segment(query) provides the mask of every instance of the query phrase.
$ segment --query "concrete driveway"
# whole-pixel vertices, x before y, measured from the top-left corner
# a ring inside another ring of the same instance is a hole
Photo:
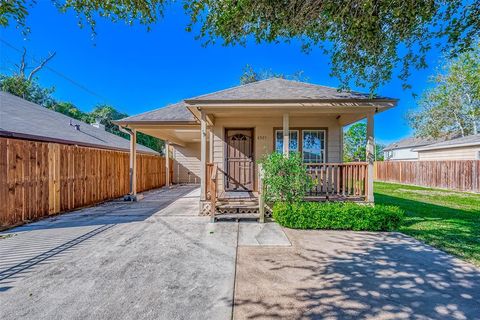
[[[208,218],[198,216],[198,189],[190,187],[178,187],[172,190],[161,189],[147,194],[143,201],[136,203],[113,202],[48,219],[11,230],[17,235],[0,240],[0,319],[231,319],[238,224],[231,223],[208,224]]]
[[[234,315],[236,319],[480,319],[480,269],[468,264],[402,234],[335,231],[284,230],[292,243],[291,247],[278,248],[268,247],[238,247]]]
[[[0,239],[0,319],[232,319],[259,319],[480,319],[480,274],[479,269],[403,235],[394,233],[375,233],[289,230],[272,223],[268,224],[224,222],[209,224],[209,217],[198,217],[198,189],[186,185],[169,189],[161,189],[147,193],[144,200],[136,203],[115,201],[61,215],[10,230],[11,237]]]

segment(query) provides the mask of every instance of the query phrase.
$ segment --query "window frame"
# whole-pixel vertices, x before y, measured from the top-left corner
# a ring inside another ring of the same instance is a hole
[[[297,132],[297,150],[291,151],[289,148],[289,152],[300,152],[300,147],[301,149],[300,142],[300,138],[301,134],[299,129],[293,129],[289,130],[289,136],[293,131]],[[283,142],[283,129],[275,129],[274,132],[274,147],[273,149],[277,152],[278,152],[276,148],[277,146],[277,134],[278,132],[282,132],[282,144]],[[290,137],[289,138],[290,140]],[[283,153],[283,150],[282,151]]]
[[[324,131],[324,156],[323,163],[328,163],[328,141],[329,129],[326,127],[291,127],[290,126],[289,131],[298,131],[299,136],[299,140],[298,151],[296,152],[299,152],[301,156],[303,162],[303,131]],[[276,132],[279,131],[283,131],[283,127],[274,127],[273,130],[273,151],[276,152]]]
[[[302,140],[301,149],[302,149],[301,154],[302,158],[302,162],[307,164],[311,164],[326,163],[327,154],[326,149],[327,151],[327,131],[324,129],[320,129],[322,128],[316,129],[306,128],[301,130],[301,142]],[[322,150],[323,152],[323,162],[316,162],[314,163],[310,162],[306,163],[303,152],[304,132],[307,131],[313,131],[322,132],[323,134],[323,136],[324,146]]]

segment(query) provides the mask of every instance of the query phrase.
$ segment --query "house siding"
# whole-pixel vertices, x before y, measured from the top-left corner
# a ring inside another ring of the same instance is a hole
[[[246,118],[216,118],[214,128],[214,145],[213,160],[218,166],[221,173],[224,169],[225,149],[224,137],[226,128],[254,128],[254,157],[256,162],[265,155],[274,151],[274,129],[283,127],[282,117],[264,117]],[[326,129],[327,131],[326,151],[327,155],[326,162],[341,162],[342,147],[341,146],[342,127],[338,122],[336,118],[332,116],[322,116],[298,117],[290,116],[289,124],[291,128],[300,128],[298,127]],[[222,178],[218,180],[220,192],[224,190],[224,181],[222,173]],[[254,180],[257,181],[257,176]]]
[[[179,183],[200,184],[200,143],[188,143],[185,147],[179,146],[175,146],[173,150],[174,166],[173,170],[174,174],[174,183]]]
[[[419,151],[419,160],[478,160],[479,158],[480,146],[473,147],[461,147],[432,150]]]

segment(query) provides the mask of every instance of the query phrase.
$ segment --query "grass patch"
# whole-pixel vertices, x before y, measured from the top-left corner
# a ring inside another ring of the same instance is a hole
[[[380,182],[375,182],[375,203],[382,205],[396,205],[405,211],[406,215],[403,223],[399,230],[424,242],[480,266],[480,195],[460,192]]]
[[[317,202],[299,202],[291,204],[279,202],[274,205],[273,212],[273,218],[281,225],[289,228],[300,229],[317,229],[369,231],[389,231],[396,230],[399,226],[402,220],[404,214],[402,210],[395,206],[385,206],[381,205],[371,206],[349,203],[329,202],[325,203]]]

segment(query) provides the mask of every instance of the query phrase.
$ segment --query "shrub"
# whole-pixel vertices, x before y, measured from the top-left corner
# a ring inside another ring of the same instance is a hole
[[[260,161],[262,165],[264,174],[265,196],[265,201],[270,202],[277,202],[279,201],[289,203],[297,202],[301,200],[305,197],[307,191],[313,187],[313,183],[312,179],[307,173],[306,167],[298,153],[290,153],[289,157],[286,157],[282,154],[274,152]]]
[[[283,226],[296,229],[319,229],[369,231],[389,231],[396,230],[400,225],[403,219],[404,213],[401,209],[395,206],[377,205],[373,206],[363,205],[352,203],[328,202],[323,203],[317,202],[299,202],[293,203],[279,202],[274,205],[273,212],[273,216],[276,221]]]

